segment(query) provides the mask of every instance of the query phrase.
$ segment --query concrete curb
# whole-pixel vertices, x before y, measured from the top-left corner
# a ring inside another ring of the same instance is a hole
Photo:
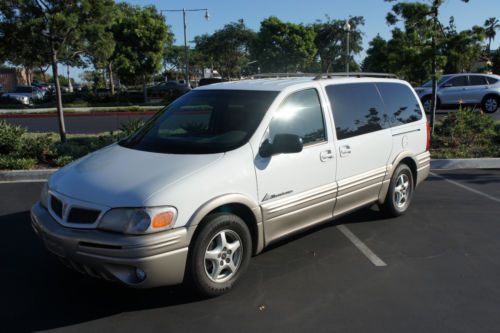
[[[72,112],[64,113],[64,117],[98,117],[121,116],[139,116],[154,115],[159,111],[119,111],[111,112],[106,111],[92,112],[93,111],[86,112],[80,112],[75,113]],[[52,117],[54,118],[58,116],[57,113],[30,113],[28,114],[0,114],[0,119],[19,118],[43,118]]]
[[[39,169],[37,170],[8,170],[0,171],[0,182],[29,182],[46,181],[52,173],[53,173],[59,169]]]
[[[458,169],[500,169],[500,158],[480,158],[476,159],[439,159],[431,160],[431,169],[435,170]],[[52,173],[53,173],[59,169],[52,169],[22,170],[6,170],[0,171],[0,182],[29,182],[46,181]]]
[[[479,158],[475,159],[473,158],[471,159],[431,159],[431,169],[500,169],[500,158]]]

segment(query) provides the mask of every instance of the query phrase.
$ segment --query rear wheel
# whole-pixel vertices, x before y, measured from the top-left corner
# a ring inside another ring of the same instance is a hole
[[[409,207],[412,199],[414,187],[413,176],[411,169],[405,164],[400,164],[396,169],[392,176],[385,202],[380,207],[383,212],[390,217],[394,217],[399,216],[405,213]]]
[[[481,104],[481,106],[482,110],[486,113],[492,113],[496,112],[498,108],[500,103],[500,99],[498,96],[490,95],[484,98]]]
[[[208,216],[203,223],[199,232],[194,240],[194,245],[190,253],[188,265],[188,275],[191,281],[199,292],[206,296],[212,297],[220,295],[230,290],[239,279],[246,269],[250,260],[252,247],[250,232],[245,222],[236,215],[227,213],[216,213]]]

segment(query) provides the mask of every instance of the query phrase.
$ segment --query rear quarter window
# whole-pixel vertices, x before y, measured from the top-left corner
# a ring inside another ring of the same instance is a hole
[[[422,119],[422,112],[419,103],[411,89],[405,85],[397,83],[377,83],[377,88],[378,88],[385,106],[385,111],[389,120],[391,127],[407,124]]]

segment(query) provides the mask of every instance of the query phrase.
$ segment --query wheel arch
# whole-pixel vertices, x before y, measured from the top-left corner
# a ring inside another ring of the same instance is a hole
[[[404,163],[409,167],[412,172],[413,180],[413,184],[415,188],[417,184],[418,170],[418,162],[415,155],[411,151],[406,151],[399,154],[387,168],[387,172],[383,182],[381,190],[379,194],[379,203],[384,203],[389,188],[390,182],[394,172],[400,164]]]
[[[192,241],[200,229],[199,227],[204,224],[205,218],[211,214],[216,213],[231,213],[236,215],[242,219],[248,226],[252,237],[252,251],[254,255],[262,251],[264,244],[264,235],[262,221],[262,216],[260,206],[255,202],[249,198],[241,194],[227,194],[212,199],[204,204],[195,212],[187,223],[187,227],[192,230]]]

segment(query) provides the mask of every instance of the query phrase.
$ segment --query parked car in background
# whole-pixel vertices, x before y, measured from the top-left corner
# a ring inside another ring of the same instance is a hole
[[[189,281],[203,294],[214,296],[227,292],[241,278],[251,258],[273,243],[297,232],[368,205],[377,204],[387,216],[400,216],[409,209],[416,188],[428,175],[430,167],[429,126],[416,94],[408,83],[400,80],[379,78],[325,78],[304,77],[230,82],[199,87],[177,99],[129,137],[69,164],[52,175],[31,211],[32,226],[48,248],[70,267],[94,277],[99,277],[136,288],[150,288]]]
[[[224,80],[221,78],[203,78],[199,80],[198,86],[203,86],[211,84],[223,82],[228,80]]]
[[[443,75],[437,83],[438,88],[437,93],[438,98],[437,103],[438,107],[447,107],[461,105],[480,106],[483,111],[487,113],[493,113],[498,109],[500,102],[500,75],[465,73],[457,74]],[[430,112],[431,108],[432,81],[428,81],[423,85],[415,89],[421,100],[426,112]]]
[[[148,87],[147,90],[149,97],[154,98],[162,98],[168,94],[182,94],[187,92],[191,90],[185,83],[183,84],[176,81],[168,81],[166,82],[162,82],[156,85]]]
[[[32,86],[17,86],[14,91],[2,94],[2,97],[12,99],[21,103],[25,105],[29,105],[33,103],[33,101],[42,99],[44,95],[38,87]]]
[[[0,84],[0,96],[4,91],[4,89],[2,84]]]

